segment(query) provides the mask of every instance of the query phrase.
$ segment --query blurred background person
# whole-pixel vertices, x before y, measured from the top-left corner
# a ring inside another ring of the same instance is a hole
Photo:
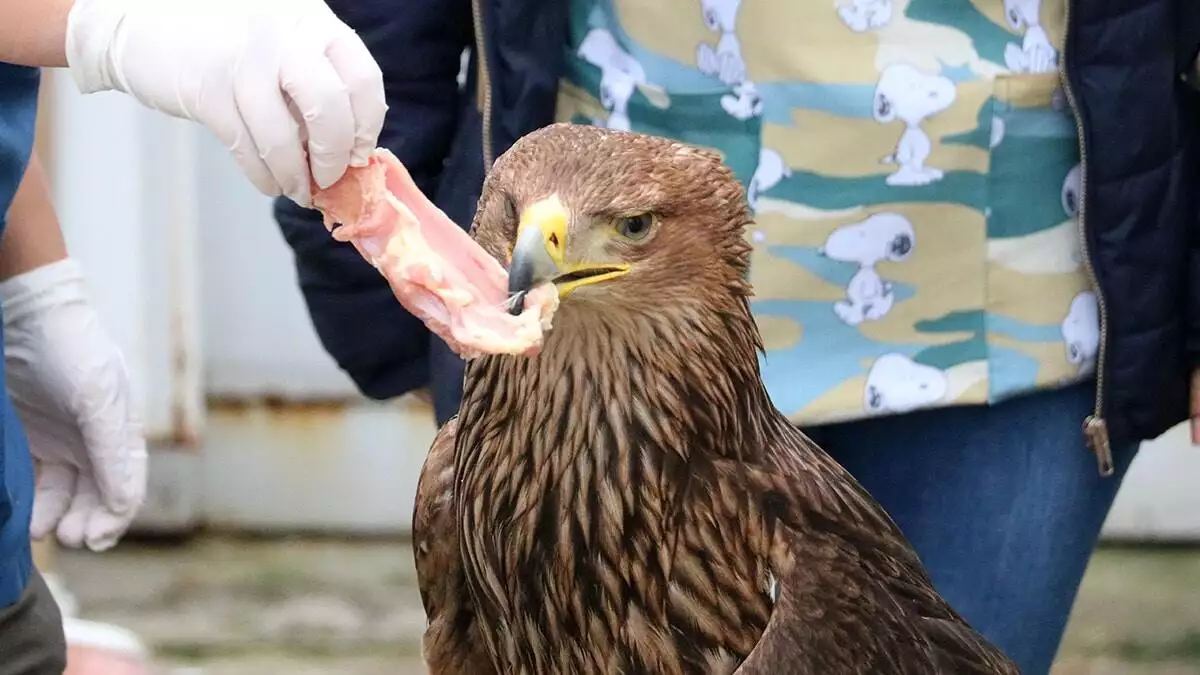
[[[349,25],[374,27],[367,39],[384,72],[390,110],[380,142],[410,168],[419,186],[461,226],[469,226],[486,166],[518,137],[555,119],[663,135],[717,149],[743,181],[757,215],[751,276],[758,296],[754,308],[767,344],[763,375],[776,404],[846,466],[887,509],[916,546],[940,591],[974,625],[1032,674],[1048,672],[1097,536],[1139,444],[1189,417],[1189,384],[1197,342],[1193,259],[1196,96],[1182,81],[1200,47],[1200,5],[1162,0],[1129,17],[1086,0],[849,0],[839,3],[780,3],[763,0],[678,0],[638,4],[591,0],[494,2],[416,2],[403,13],[389,12],[386,3],[332,3]],[[316,214],[279,199],[275,215],[295,252],[300,284],[322,344],[368,397],[383,399],[430,387],[439,425],[455,413],[463,364],[394,301],[384,280],[351,249],[328,238]],[[464,86],[455,85],[459,53],[472,47]]]
[[[63,672],[65,656],[60,612],[48,586],[33,566],[29,539],[55,535],[66,546],[108,550],[127,529],[145,497],[147,458],[140,417],[122,354],[105,331],[89,301],[81,266],[68,257],[39,165],[32,161],[41,67],[69,67],[81,92],[122,90],[152,108],[205,124],[222,139],[259,190],[308,203],[311,184],[329,186],[353,163],[363,164],[375,143],[384,108],[379,71],[359,39],[320,2],[172,3],[169,7],[104,0],[38,2],[0,1],[0,208],[5,228],[0,254],[6,396],[0,403],[0,484],[0,671],[6,675],[46,675]]]

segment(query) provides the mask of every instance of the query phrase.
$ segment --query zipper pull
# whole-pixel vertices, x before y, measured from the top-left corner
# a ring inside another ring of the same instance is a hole
[[[1114,472],[1114,464],[1110,440],[1106,422],[1103,418],[1095,416],[1088,416],[1084,422],[1083,429],[1088,445],[1097,458],[1099,472],[1102,477],[1110,477]]]

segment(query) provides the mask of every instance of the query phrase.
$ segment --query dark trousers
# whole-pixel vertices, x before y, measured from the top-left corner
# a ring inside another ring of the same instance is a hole
[[[14,605],[0,608],[0,675],[62,675],[66,667],[66,646],[60,610],[42,576],[35,569],[23,597]]]

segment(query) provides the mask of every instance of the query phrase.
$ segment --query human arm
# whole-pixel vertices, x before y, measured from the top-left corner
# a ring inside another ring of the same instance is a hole
[[[65,46],[67,18],[74,0],[0,0],[0,61],[21,65],[43,67],[63,67],[67,65]]]
[[[146,483],[146,451],[138,410],[132,396],[130,378],[122,356],[88,300],[84,276],[78,264],[68,256],[43,170],[34,156],[11,204],[0,249],[0,303],[2,307],[6,386],[22,423],[39,472],[30,533],[38,540],[55,531],[63,544],[102,550],[115,544],[131,523],[144,498]]]
[[[0,242],[0,282],[45,265],[67,258],[67,252],[62,232],[55,213],[43,168],[35,154],[31,160],[9,208],[3,238]]]
[[[224,143],[253,184],[268,196],[282,194],[307,206],[312,182],[324,188],[336,181],[349,165],[364,166],[375,145],[385,111],[381,72],[359,37],[318,0],[0,0],[0,60],[32,66],[67,66],[82,93],[116,90],[129,94],[148,107],[204,124]]]

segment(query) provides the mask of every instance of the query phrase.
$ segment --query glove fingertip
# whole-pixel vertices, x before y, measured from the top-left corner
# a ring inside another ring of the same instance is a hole
[[[53,529],[53,523],[41,522],[35,520],[30,523],[30,538],[36,541],[41,541],[47,538]]]
[[[318,162],[314,161],[312,168],[313,179],[319,189],[327,189],[339,181],[345,173],[348,166],[353,159],[353,153],[350,153],[345,156],[345,161],[333,163]]]
[[[291,191],[285,195],[292,201],[304,208],[311,208],[312,204],[310,190],[306,189],[301,189],[299,190]]]
[[[30,534],[32,538],[40,540],[49,536],[54,530],[66,513],[70,502],[70,494],[46,489],[39,489],[35,495],[32,517],[30,523]]]
[[[114,547],[119,540],[119,534],[106,534],[87,538],[87,548],[93,552],[98,553],[104,552]]]
[[[30,523],[30,534],[31,538],[39,540],[46,538],[55,528],[61,516],[52,515],[43,510],[39,511],[35,505],[34,514]]]
[[[246,145],[233,145],[229,149],[231,155],[251,184],[261,193],[269,197],[275,197],[285,192],[275,179],[270,170],[259,154],[256,148]],[[245,136],[249,136],[248,131]]]
[[[115,546],[131,524],[133,518],[132,514],[125,516],[112,513],[105,510],[101,510],[92,514],[87,527],[86,538],[87,547],[94,552],[102,552]]]
[[[358,167],[367,166],[378,148],[376,139],[359,139],[353,149],[351,155],[350,165]]]
[[[81,548],[84,538],[84,518],[76,514],[72,513],[67,515],[59,524],[57,530],[57,536],[60,543],[66,547],[76,549]]]
[[[135,514],[144,503],[147,489],[148,455],[144,438],[141,433],[139,424],[131,423],[127,429],[127,436],[111,444],[125,449],[114,455],[114,461],[95,463],[95,479],[100,505],[110,513],[122,516]]]

